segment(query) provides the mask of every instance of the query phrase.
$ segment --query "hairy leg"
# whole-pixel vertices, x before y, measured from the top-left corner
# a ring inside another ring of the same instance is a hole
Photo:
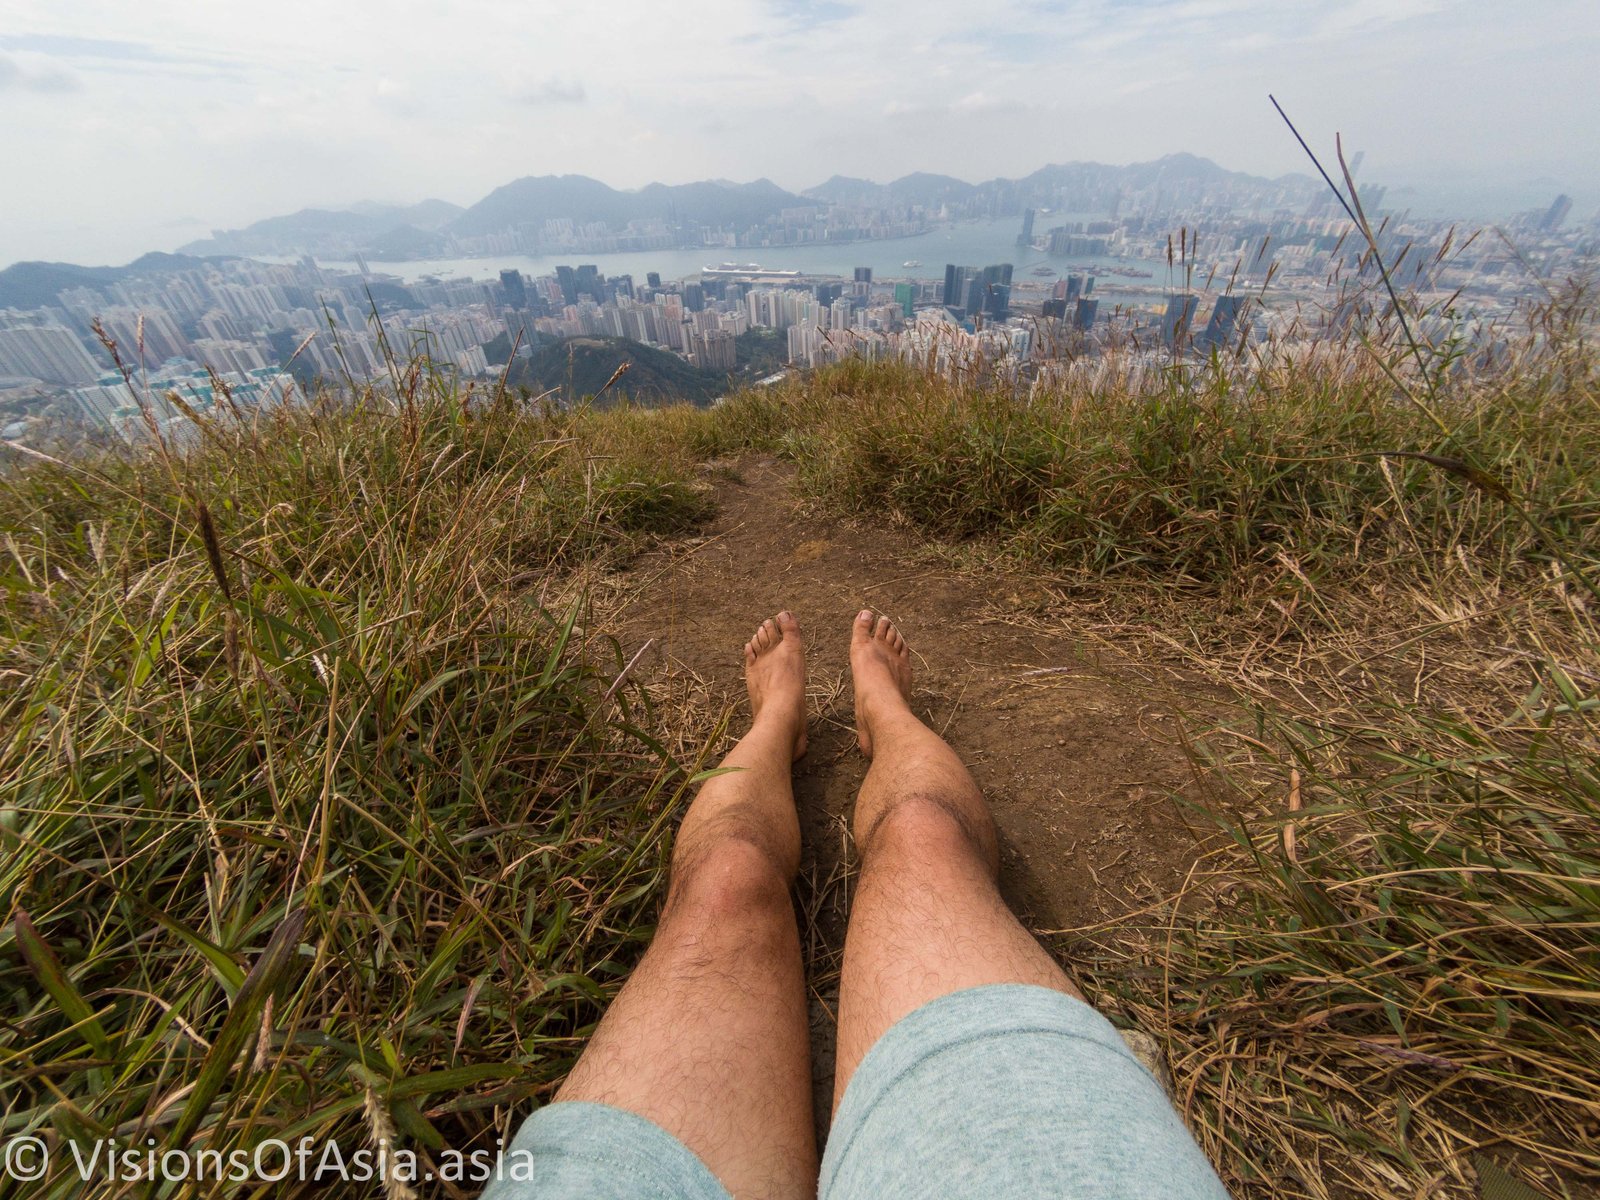
[[[903,638],[888,619],[863,611],[853,625],[851,655],[860,745],[873,761],[857,801],[853,829],[862,868],[848,927],[842,980],[834,1108],[865,1053],[896,1022],[930,1000],[965,988],[994,983],[1031,983],[1079,996],[1068,977],[1012,915],[997,889],[998,849],[994,823],[982,795],[954,751],[912,713],[908,701],[911,684],[910,657]]]
[[[601,1023],[556,1100],[606,1103],[644,1116],[676,1136],[700,1157],[735,1197],[810,1197],[815,1193],[817,1165],[811,1101],[807,1015],[799,942],[789,889],[799,862],[800,840],[789,769],[805,747],[804,659],[798,624],[788,612],[764,622],[744,651],[754,716],[752,728],[721,763],[736,769],[704,784],[684,818],[674,851],[668,895],[655,939]]]

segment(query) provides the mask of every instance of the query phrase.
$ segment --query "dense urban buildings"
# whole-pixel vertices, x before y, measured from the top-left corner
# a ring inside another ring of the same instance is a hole
[[[246,403],[278,404],[316,378],[354,384],[384,376],[390,361],[420,355],[467,378],[486,375],[556,339],[608,336],[659,348],[718,378],[739,371],[741,339],[754,330],[775,330],[792,367],[808,368],[850,356],[907,358],[943,370],[983,369],[1022,378],[1097,355],[1112,339],[1165,358],[1235,352],[1275,329],[1341,329],[1371,303],[1377,282],[1365,249],[1330,196],[1157,189],[1104,195],[1059,194],[997,214],[1007,201],[989,194],[982,213],[936,205],[823,202],[788,207],[750,228],[611,226],[577,218],[548,219],[535,230],[478,235],[481,254],[510,254],[529,243],[611,253],[692,239],[708,248],[759,243],[765,263],[707,261],[702,270],[675,280],[658,271],[610,273],[579,257],[537,276],[504,266],[482,278],[390,275],[358,254],[345,266],[307,256],[281,263],[242,257],[168,260],[97,286],[65,286],[43,303],[0,308],[0,405],[15,437],[40,413],[129,432],[143,402],[161,406],[172,391],[200,410],[219,401],[218,388]],[[1595,239],[1596,224],[1574,225],[1567,196],[1512,223],[1510,239],[1462,239],[1449,224],[1380,210],[1381,188],[1362,190],[1396,283],[1417,296],[1424,331],[1439,337],[1485,337],[1537,288],[1526,264],[1535,260],[1548,278],[1576,268]],[[783,248],[852,230],[866,243],[978,219],[1012,222],[1010,262],[905,263],[903,274],[865,267],[809,275],[783,265]]]

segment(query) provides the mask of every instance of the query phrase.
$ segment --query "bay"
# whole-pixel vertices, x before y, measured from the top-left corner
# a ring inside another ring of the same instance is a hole
[[[1048,286],[1051,280],[1029,276],[1032,269],[1043,264],[1062,274],[1118,268],[1150,271],[1151,279],[1139,282],[1153,294],[1165,290],[1166,261],[1110,257],[1066,258],[1015,245],[1021,222],[1015,218],[957,222],[914,237],[847,243],[755,248],[696,248],[608,253],[576,252],[537,256],[515,254],[368,263],[371,272],[394,275],[409,283],[426,277],[492,280],[504,269],[516,269],[532,277],[553,274],[558,265],[595,264],[604,276],[629,274],[641,285],[647,273],[658,272],[666,281],[697,277],[703,268],[729,262],[850,279],[856,267],[871,267],[875,280],[942,280],[946,263],[975,267],[1011,262],[1016,283]],[[1042,216],[1035,225],[1040,231],[1063,220],[1095,220],[1090,214]],[[324,266],[354,269],[353,263],[327,261]]]

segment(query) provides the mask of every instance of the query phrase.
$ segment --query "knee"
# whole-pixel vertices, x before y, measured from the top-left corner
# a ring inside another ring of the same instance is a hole
[[[960,855],[975,855],[992,876],[998,873],[998,840],[992,820],[983,805],[967,805],[933,794],[914,794],[895,801],[876,816],[871,826],[858,837],[858,847],[864,859],[888,856],[945,861]]]
[[[732,924],[746,917],[765,917],[777,909],[790,907],[789,877],[772,852],[756,839],[735,833],[702,840],[698,846],[682,847],[675,858],[667,902],[668,910],[691,911],[715,922]]]

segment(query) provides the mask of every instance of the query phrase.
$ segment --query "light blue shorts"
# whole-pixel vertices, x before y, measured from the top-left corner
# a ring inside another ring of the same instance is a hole
[[[1088,1005],[1053,990],[1028,985],[995,985],[960,991],[926,1004],[893,1026],[865,1055],[836,1114],[821,1165],[819,1196],[824,1200],[887,1200],[967,1197],[1002,1200],[1074,1197],[1117,1200],[1226,1200],[1226,1192],[1153,1077],[1137,1061],[1108,1022]],[[508,1149],[531,1153],[532,1180],[491,1184],[483,1200],[727,1200],[728,1193],[702,1161],[672,1135],[644,1118],[610,1106],[566,1101],[542,1108],[526,1121]]]

